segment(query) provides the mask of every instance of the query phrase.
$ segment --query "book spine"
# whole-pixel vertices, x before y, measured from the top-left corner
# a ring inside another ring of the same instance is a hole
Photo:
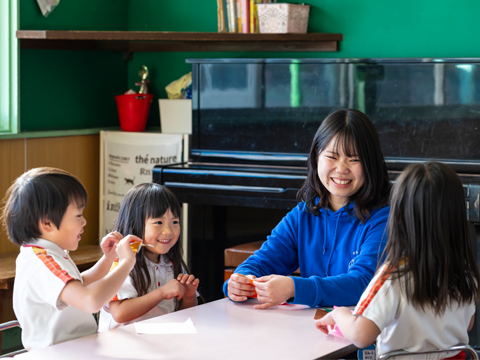
[[[236,1],[234,0],[228,0],[229,8],[229,17],[228,15],[229,21],[229,32],[231,33],[235,33],[237,32],[237,28],[236,23],[237,25],[236,12]]]
[[[223,0],[217,0],[217,29],[219,33],[224,33],[226,32],[225,23],[225,18],[224,11]]]
[[[250,4],[249,19],[250,17],[250,27],[249,32],[251,33],[255,33],[255,19],[254,15],[255,9],[255,0],[249,0]]]
[[[260,32],[259,21],[258,13],[258,9],[257,4],[258,4],[262,1],[260,0],[255,0],[255,11],[254,15],[255,19],[255,32],[258,33]]]
[[[242,33],[242,9],[241,0],[236,0],[237,12],[237,31],[238,33]]]
[[[228,0],[222,0],[224,9],[225,25],[225,29],[227,33],[230,32],[229,29],[229,21],[228,16],[229,18],[229,12],[228,8],[229,8]]]
[[[249,33],[250,31],[250,0],[239,0],[241,1],[242,19],[242,33]]]

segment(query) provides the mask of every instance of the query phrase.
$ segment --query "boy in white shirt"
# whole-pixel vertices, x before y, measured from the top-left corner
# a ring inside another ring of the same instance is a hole
[[[131,241],[142,241],[135,236],[124,237],[117,232],[109,234],[102,239],[101,247],[105,255],[90,269],[81,274],[68,253],[77,249],[86,221],[83,216],[83,210],[87,202],[87,192],[78,179],[63,170],[52,168],[35,168],[21,175],[8,190],[6,204],[2,215],[10,240],[21,247],[16,263],[16,273],[13,295],[13,309],[22,328],[22,340],[24,347],[28,350],[40,349],[64,341],[92,334],[97,332],[97,324],[92,314],[98,312],[119,290],[135,263],[135,255],[130,246]],[[119,264],[110,274],[109,269],[118,255]]]

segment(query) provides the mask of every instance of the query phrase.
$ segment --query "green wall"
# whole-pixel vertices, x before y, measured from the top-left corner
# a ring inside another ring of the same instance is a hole
[[[155,97],[151,107],[148,125],[159,126],[157,98],[166,98],[165,86],[190,71],[190,65],[184,63],[187,58],[251,57],[296,58],[317,57],[363,58],[382,57],[480,57],[480,23],[477,15],[480,11],[480,2],[472,0],[457,2],[442,0],[437,1],[417,0],[390,1],[378,0],[312,0],[309,27],[309,32],[343,33],[344,37],[338,52],[267,53],[223,52],[134,53],[132,61],[123,63],[122,54],[102,52],[85,52],[22,50],[20,66],[21,86],[21,131],[48,129],[85,128],[117,125],[118,121],[113,96],[122,93],[130,88],[138,89],[135,85],[141,65],[146,65],[150,71],[150,90]],[[216,32],[216,0],[181,0],[181,7],[177,1],[153,0],[92,0],[74,1],[62,0],[49,17],[43,18],[35,1],[22,0],[20,8],[20,29],[118,30],[145,31],[179,31]],[[61,96],[61,102],[53,103],[49,89],[68,93]],[[55,62],[67,63],[62,72],[55,75]]]
[[[62,51],[21,49],[19,58],[20,94],[20,124],[21,132],[32,131],[77,129],[119,126],[114,96],[123,93],[127,85],[128,64],[124,62],[122,53],[101,51]],[[128,0],[89,0],[75,1],[63,0],[47,18],[43,16],[35,0],[19,0],[19,29],[27,30],[127,30],[128,16]]]

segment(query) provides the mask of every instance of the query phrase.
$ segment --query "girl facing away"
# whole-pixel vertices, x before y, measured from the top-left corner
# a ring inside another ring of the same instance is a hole
[[[259,303],[255,308],[264,309],[286,302],[312,306],[355,305],[374,275],[379,257],[386,243],[385,229],[389,212],[390,183],[377,132],[371,120],[362,112],[352,109],[341,109],[333,112],[322,122],[313,139],[308,160],[308,175],[297,196],[300,203],[284,217],[258,251],[239,266],[229,280],[224,283],[224,294],[234,301],[244,301],[256,292]],[[301,277],[289,276],[300,267]]]
[[[117,327],[121,324],[139,321],[197,305],[197,290],[200,280],[189,274],[189,270],[183,259],[183,251],[180,235],[180,222],[181,208],[174,194],[164,186],[153,183],[144,183],[136,186],[129,190],[122,203],[113,229],[121,234],[134,234],[143,240],[145,246],[141,246],[136,255],[136,263],[129,276],[112,301],[102,308],[100,316],[99,331],[103,331]]]
[[[321,319],[316,321],[316,327],[327,334],[329,326],[337,325],[344,336],[361,349],[377,340],[377,356],[395,350],[404,350],[412,352],[445,349],[460,343],[467,344],[469,339],[467,332],[473,327],[475,304],[479,298],[480,274],[472,252],[467,222],[463,188],[460,179],[452,169],[442,163],[430,162],[408,166],[396,181],[392,191],[391,208],[385,261],[363,294],[353,313],[347,307],[337,308]],[[440,358],[437,353],[433,358]]]

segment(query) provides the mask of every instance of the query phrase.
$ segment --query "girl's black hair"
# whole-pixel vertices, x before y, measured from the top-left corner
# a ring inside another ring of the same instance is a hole
[[[63,218],[70,204],[75,203],[79,208],[86,207],[88,196],[84,187],[77,178],[64,170],[49,167],[33,168],[17,178],[7,191],[2,215],[3,223],[7,230],[10,240],[14,243],[20,245],[24,243],[35,243],[37,238],[41,237],[39,222],[46,219],[50,220],[59,230]]]
[[[325,149],[332,139],[336,138],[335,149],[341,148],[347,156],[358,156],[365,176],[365,183],[357,192],[349,198],[348,202],[354,202],[354,212],[357,218],[364,222],[369,216],[369,211],[388,204],[391,184],[389,180],[387,168],[383,157],[377,132],[371,120],[362,112],[352,109],[343,109],[332,112],[321,124],[314,137],[307,162],[308,172],[307,178],[297,194],[297,200],[306,202],[307,211],[318,216],[320,208],[325,208],[329,206],[330,193],[321,182],[317,173],[318,155]],[[318,204],[315,202],[319,198]]]
[[[431,307],[437,314],[442,315],[449,304],[454,300],[461,304],[466,304],[479,301],[479,292],[480,274],[471,247],[471,242],[466,215],[466,208],[461,180],[455,172],[446,165],[438,162],[427,162],[429,163],[411,165],[404,170],[395,182],[392,191],[391,208],[388,229],[388,239],[384,254],[386,254],[385,262],[392,271],[392,279],[408,276],[402,287],[409,302],[419,308]]]
[[[169,208],[173,215],[180,219],[181,215],[181,207],[175,195],[167,188],[159,184],[153,183],[144,183],[135,186],[127,192],[121,206],[114,225],[114,230],[119,232],[125,236],[131,234],[144,239],[146,220],[150,218],[158,218],[163,216]],[[136,256],[136,262],[130,274],[134,286],[140,296],[147,294],[152,280],[147,269],[145,257],[145,247],[141,247]],[[167,254],[168,259],[173,262],[174,272],[174,278],[183,272],[190,273],[189,269],[183,259],[183,248],[180,236],[175,245],[171,248]]]

